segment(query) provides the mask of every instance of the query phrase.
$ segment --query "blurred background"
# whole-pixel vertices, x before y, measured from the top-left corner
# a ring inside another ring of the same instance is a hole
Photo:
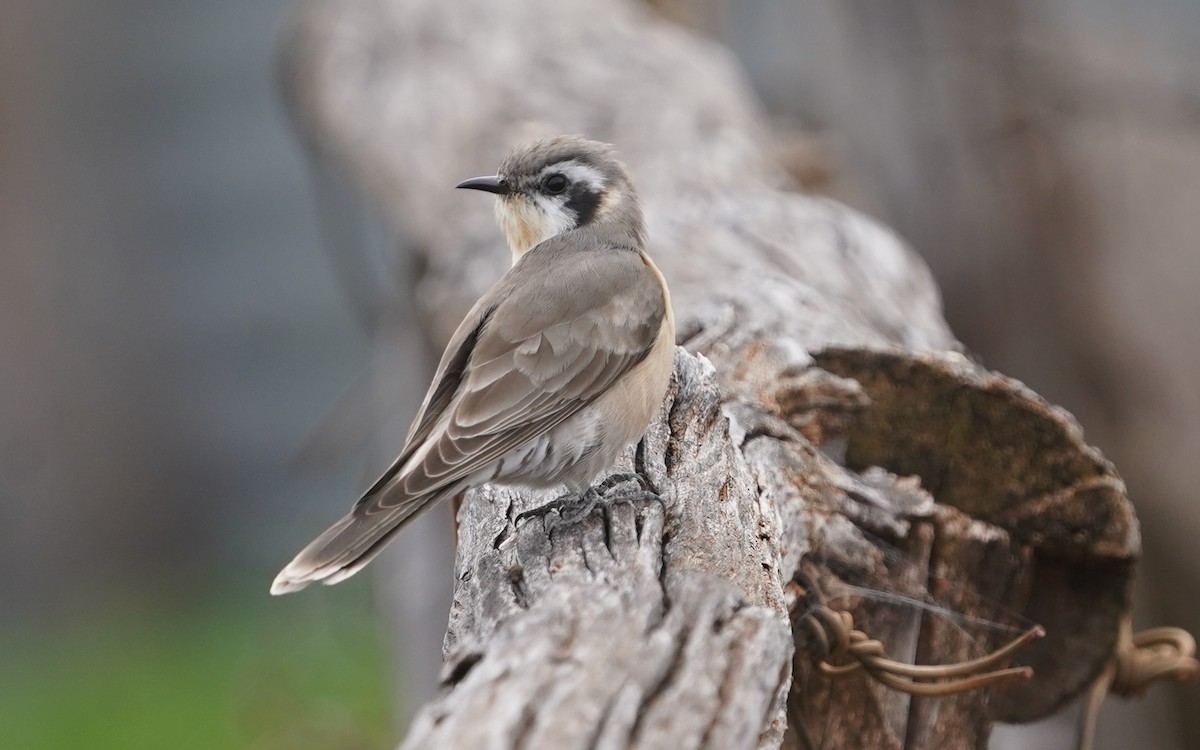
[[[396,242],[326,174],[310,168],[279,101],[275,58],[288,3],[278,0],[205,2],[2,0],[0,12],[0,563],[9,573],[0,582],[0,745],[27,748],[356,748],[389,748],[436,667],[449,577],[447,561],[428,561],[431,605],[377,601],[365,575],[336,588],[271,600],[265,590],[280,564],[347,507],[385,455],[358,450],[313,472],[306,442],[375,356],[356,290],[338,253],[344,246],[377,259],[382,288],[402,288],[403,264],[388,264]],[[1175,623],[1200,633],[1200,554],[1191,469],[1200,447],[1200,4],[1192,0],[967,0],[891,3],[860,0],[659,0],[656,10],[731,47],[776,122],[780,156],[807,188],[851,203],[891,225],[929,261],[944,290],[947,317],[959,338],[986,362],[1069,409],[1126,478],[1143,523],[1146,553],[1140,597],[1144,624]],[[1197,688],[1158,687],[1146,703],[1108,708],[1099,747],[1200,747]],[[406,630],[426,654],[422,664],[398,669],[379,611],[425,611],[433,632]],[[423,390],[430,362],[412,358],[389,370],[403,424]],[[422,352],[420,335],[408,329],[409,352]]]

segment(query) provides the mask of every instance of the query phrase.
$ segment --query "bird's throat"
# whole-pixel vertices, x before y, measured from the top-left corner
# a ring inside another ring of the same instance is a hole
[[[570,216],[549,212],[532,201],[522,196],[497,199],[495,212],[498,222],[504,233],[513,257],[513,265],[517,263],[524,254],[540,243],[556,235],[573,228],[574,224]]]

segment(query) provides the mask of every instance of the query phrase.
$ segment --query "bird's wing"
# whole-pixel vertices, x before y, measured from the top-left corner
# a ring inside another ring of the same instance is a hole
[[[391,512],[471,476],[513,449],[552,429],[601,395],[620,377],[647,355],[659,332],[665,312],[664,292],[638,252],[599,250],[552,254],[553,248],[537,248],[548,256],[535,264],[526,256],[480,304],[447,350],[406,449],[396,463],[356,505],[355,515]]]
[[[400,457],[349,513],[301,551],[273,582],[272,594],[293,592],[316,580],[334,584],[362,568],[403,525],[432,504],[461,489],[463,482],[513,449],[550,430],[603,394],[616,380],[645,357],[658,337],[666,311],[664,289],[639,253],[630,250],[566,248],[555,238],[530,251],[475,307],[451,340]]]

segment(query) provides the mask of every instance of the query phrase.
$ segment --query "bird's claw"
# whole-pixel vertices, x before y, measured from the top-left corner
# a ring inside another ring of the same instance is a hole
[[[616,504],[655,501],[663,504],[662,498],[652,491],[644,478],[635,473],[621,473],[611,475],[598,484],[591,487],[581,494],[566,493],[545,504],[518,514],[515,520],[518,524],[524,519],[537,516],[543,516],[558,510],[559,518],[551,522],[550,530],[561,523],[574,524],[589,516],[598,505],[612,506]],[[613,493],[613,489],[636,481],[640,489]]]
[[[594,487],[589,489],[589,492],[594,490],[601,495],[605,495],[613,488],[631,482],[637,482],[642,490],[650,490],[648,482],[639,474],[632,472],[622,472],[610,475]]]

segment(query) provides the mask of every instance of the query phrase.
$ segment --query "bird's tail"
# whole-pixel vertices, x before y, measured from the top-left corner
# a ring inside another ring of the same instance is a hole
[[[364,513],[358,508],[338,521],[307,546],[277,575],[270,589],[272,595],[292,593],[318,581],[327,585],[333,585],[357,573],[379,553],[392,536],[422,512],[442,498],[442,493],[420,498],[413,498],[399,507],[382,512]]]

